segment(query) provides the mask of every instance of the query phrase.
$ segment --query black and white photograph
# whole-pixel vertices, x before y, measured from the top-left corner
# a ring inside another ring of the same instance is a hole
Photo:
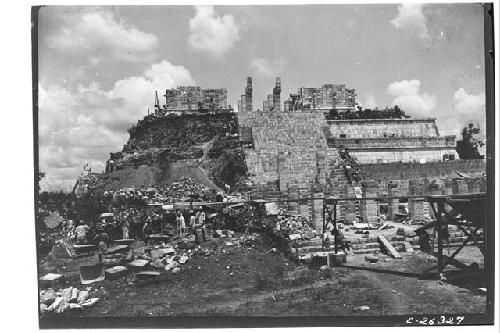
[[[31,207],[33,236],[18,242],[36,242],[36,249],[22,265],[32,265],[37,294],[22,294],[38,302],[36,320],[39,328],[212,328],[233,327],[436,326],[493,325],[496,302],[495,213],[495,115],[493,33],[493,4],[468,2],[422,3],[183,4],[161,5],[40,5],[30,7],[33,102],[34,196]]]

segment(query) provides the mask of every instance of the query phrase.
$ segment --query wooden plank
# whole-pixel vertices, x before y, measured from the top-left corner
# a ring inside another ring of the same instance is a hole
[[[154,271],[143,271],[136,273],[136,277],[143,278],[154,278],[160,276],[160,272]]]
[[[403,241],[403,244],[405,248],[406,252],[413,252],[413,248],[410,242],[405,241],[404,243]]]
[[[402,257],[390,243],[383,235],[378,235],[378,239],[387,250],[392,257],[396,259],[401,259]]]
[[[382,230],[388,226],[388,224],[386,221],[385,224],[384,222],[382,226],[378,228],[378,230]]]

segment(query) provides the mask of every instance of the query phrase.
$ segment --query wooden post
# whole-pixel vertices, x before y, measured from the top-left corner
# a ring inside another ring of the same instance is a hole
[[[444,267],[443,266],[443,249],[442,242],[443,234],[442,230],[443,226],[442,221],[442,215],[444,211],[444,203],[442,199],[440,199],[437,203],[437,207],[436,226],[437,230],[438,252],[438,273],[441,273]]]
[[[335,199],[333,203],[333,210],[334,218],[333,216],[334,224],[334,248],[336,255],[338,252],[338,238],[337,219],[337,200]]]
[[[326,203],[324,197],[323,200],[322,217],[322,249],[324,252],[325,248],[325,215],[325,211]]]

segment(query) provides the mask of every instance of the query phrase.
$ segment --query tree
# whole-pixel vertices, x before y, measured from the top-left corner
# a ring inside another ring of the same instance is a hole
[[[485,157],[479,153],[479,148],[484,146],[484,143],[476,137],[480,132],[480,127],[476,126],[470,123],[462,129],[462,140],[457,141],[456,150],[460,158],[465,160],[472,159],[481,159]]]

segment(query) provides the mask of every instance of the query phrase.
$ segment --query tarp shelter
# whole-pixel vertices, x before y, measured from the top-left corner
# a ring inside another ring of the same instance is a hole
[[[58,226],[62,223],[64,219],[56,212],[52,212],[45,218],[44,222],[47,227],[51,229],[55,228]]]

